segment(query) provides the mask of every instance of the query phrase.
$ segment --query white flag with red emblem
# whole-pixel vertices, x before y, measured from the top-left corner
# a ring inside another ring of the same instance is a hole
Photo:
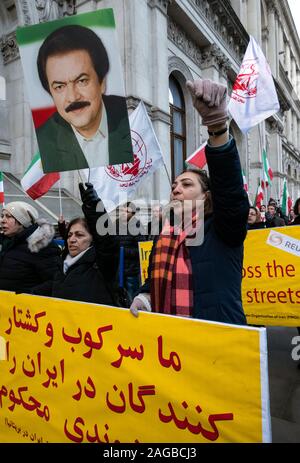
[[[146,109],[144,103],[141,101],[135,110],[130,114],[129,119],[133,150],[134,161],[130,163],[119,164],[89,169],[83,171],[86,178],[93,184],[107,211],[110,212],[119,205],[124,203],[132,198],[136,189],[144,179],[152,174],[160,167],[164,165],[161,149]]]
[[[238,75],[234,84],[228,108],[230,113],[242,132],[246,132],[253,127],[275,113],[279,111],[280,107],[270,67],[260,47],[254,38],[250,35],[250,40]]]

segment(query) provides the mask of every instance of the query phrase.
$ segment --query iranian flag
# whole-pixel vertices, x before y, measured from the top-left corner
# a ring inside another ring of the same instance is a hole
[[[17,41],[19,48],[23,71],[33,119],[34,125],[36,129],[45,123],[53,114],[57,110],[51,96],[43,87],[40,81],[37,68],[37,58],[39,50],[46,37],[56,30],[67,25],[80,25],[89,28],[95,32],[101,39],[109,57],[110,67],[106,80],[106,94],[110,94],[124,96],[125,94],[121,61],[119,50],[113,9],[109,8],[77,15],[69,16],[57,20],[24,27],[17,29],[16,33]]]
[[[0,202],[3,206],[4,202],[4,189],[3,174],[4,173],[0,172]]]
[[[242,170],[243,182],[244,189],[248,194],[248,185],[246,177],[244,170]]]
[[[43,172],[40,155],[41,154],[37,153],[32,160],[29,166],[21,180],[21,185],[24,191],[34,200],[44,195],[60,178],[60,174],[55,172],[46,174]]]
[[[287,216],[288,216],[289,213],[292,207],[292,199],[289,194],[287,184],[286,177],[284,180],[282,195],[281,198],[281,205],[282,213]]]
[[[259,184],[257,190],[255,202],[255,206],[260,209],[262,202],[264,198],[264,192],[261,186],[261,184]]]
[[[265,186],[267,187],[272,184],[273,177],[273,173],[268,161],[267,154],[265,149],[264,148],[262,153],[263,171],[263,181],[262,179],[263,184],[262,187],[265,188]]]
[[[205,153],[205,147],[207,144],[207,142],[205,142],[195,151],[187,158],[185,162],[188,164],[191,164],[201,169],[207,169],[207,163]]]

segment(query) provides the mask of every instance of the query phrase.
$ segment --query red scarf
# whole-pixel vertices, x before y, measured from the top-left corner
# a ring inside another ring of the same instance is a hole
[[[191,317],[193,308],[193,296],[192,267],[188,249],[185,243],[186,236],[188,236],[188,230],[183,230],[178,234],[175,233],[175,228],[166,223],[160,235],[153,251],[151,278],[151,300],[152,310],[155,312]],[[192,226],[196,223],[196,217],[193,217]]]

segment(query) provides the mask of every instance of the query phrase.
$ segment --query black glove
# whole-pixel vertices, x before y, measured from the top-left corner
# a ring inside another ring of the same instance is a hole
[[[83,183],[79,183],[79,188],[82,202],[86,207],[91,208],[95,207],[99,200],[99,198],[96,191],[91,183],[85,183],[86,187],[86,189],[84,189],[84,187]]]

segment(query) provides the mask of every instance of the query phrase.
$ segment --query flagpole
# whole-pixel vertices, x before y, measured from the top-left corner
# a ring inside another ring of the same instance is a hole
[[[169,173],[166,166],[164,159],[163,158],[163,163],[168,179],[168,180],[171,188],[172,186],[172,184],[171,179],[169,175]]]
[[[263,142],[263,138],[261,130],[261,123],[258,124],[259,140],[259,144],[260,162],[263,164],[262,157],[262,153],[264,145]],[[265,199],[266,204],[268,204],[268,186],[267,186],[265,181],[264,180],[264,168],[262,164],[261,171],[262,169],[262,176],[264,183],[264,190],[266,198]]]
[[[60,216],[62,216],[63,215],[62,210],[62,204],[61,189],[61,178],[59,178],[58,188],[59,190],[59,204]]]
[[[81,183],[85,184],[84,183],[84,182],[81,175],[80,171],[78,169],[78,173]]]

